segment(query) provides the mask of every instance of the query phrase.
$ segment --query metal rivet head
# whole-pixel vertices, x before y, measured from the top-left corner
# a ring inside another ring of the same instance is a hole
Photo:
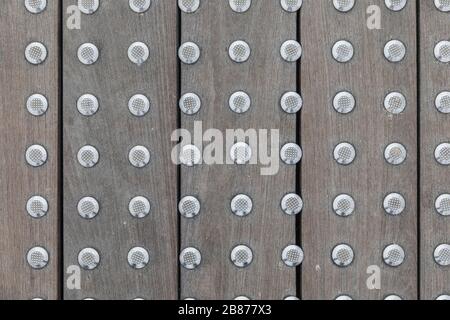
[[[79,150],[77,157],[79,164],[85,168],[91,168],[97,165],[99,161],[99,153],[98,151],[95,147],[88,145],[83,147]]]
[[[442,194],[436,199],[435,203],[435,207],[438,213],[443,216],[450,216],[450,194]]]
[[[186,13],[192,13],[198,10],[198,9],[200,5],[200,0],[178,0],[178,5],[180,9],[181,10]]]
[[[150,100],[144,95],[140,94],[136,94],[130,98],[128,104],[128,108],[131,114],[137,117],[142,117],[146,115],[149,111],[151,106]]]
[[[141,269],[145,268],[148,264],[150,259],[149,253],[145,248],[139,247],[135,247],[130,250],[127,257],[128,263],[133,269]]]
[[[232,262],[236,267],[241,268],[245,268],[249,266],[252,263],[253,259],[253,253],[251,249],[247,246],[243,245],[238,245],[232,250],[231,255],[230,257]]]
[[[398,301],[403,300],[400,296],[396,295],[389,295],[385,297],[384,300],[391,301]]]
[[[146,217],[150,214],[151,210],[151,205],[150,201],[146,198],[142,196],[137,196],[130,200],[128,208],[129,209],[129,213],[135,218],[141,219]]]
[[[149,56],[149,49],[147,45],[145,43],[141,42],[133,42],[135,43],[131,44],[128,50],[128,57],[131,62],[139,66],[141,65],[148,60]]]
[[[245,92],[241,91],[239,91],[232,94],[229,99],[229,106],[232,111],[236,113],[241,114],[246,112],[250,109],[251,105],[251,99],[249,95]]]
[[[182,266],[186,269],[190,270],[194,270],[195,269],[201,264],[202,258],[200,251],[198,249],[191,247],[190,247],[183,250],[180,255],[180,262]]]
[[[400,11],[406,6],[407,2],[407,0],[385,0],[385,4],[387,8],[393,11]]]
[[[25,54],[26,60],[30,63],[34,65],[38,65],[43,63],[46,59],[48,54],[47,49],[42,43],[38,42],[32,42],[27,46],[25,50]]]
[[[401,41],[397,40],[391,40],[385,45],[384,50],[384,55],[386,59],[390,62],[395,63],[402,61],[406,55],[406,48],[404,44]]]
[[[354,213],[356,205],[354,199],[349,195],[345,194],[341,194],[334,199],[333,204],[333,209],[336,215],[343,217],[347,217],[352,215]]]
[[[340,295],[334,299],[337,301],[349,301],[354,299],[351,296],[347,295]]]
[[[352,264],[352,263],[354,259],[354,252],[352,248],[349,245],[345,244],[340,244],[335,247],[332,252],[332,259],[335,265],[339,267],[346,267]]]
[[[450,114],[450,93],[449,91],[445,91],[440,93],[439,93],[435,101],[435,105],[438,111],[445,114]]]
[[[28,214],[32,217],[36,219],[42,218],[43,217],[47,215],[49,208],[49,207],[48,203],[46,199],[40,196],[32,196],[28,201],[26,205],[26,209]]]
[[[83,94],[77,101],[77,108],[80,114],[87,117],[95,115],[98,112],[99,108],[99,102],[97,98],[94,95],[90,94]]]
[[[136,168],[143,168],[147,166],[150,162],[150,158],[151,156],[149,151],[146,147],[142,146],[136,146],[130,150],[129,155],[129,161],[132,166]]]
[[[441,41],[435,46],[434,53],[436,59],[443,63],[449,63],[450,61],[450,41]]]
[[[283,43],[280,49],[280,52],[283,59],[288,62],[294,62],[300,59],[302,55],[302,47],[299,42],[298,42],[294,40],[288,40]]]
[[[443,301],[450,300],[450,295],[441,295],[435,299],[438,300]]]
[[[187,115],[192,115],[196,114],[200,111],[202,103],[200,98],[197,94],[193,93],[185,93],[180,99],[179,103],[179,107],[182,112]]]
[[[35,247],[31,249],[30,249],[27,254],[27,261],[30,267],[37,270],[43,269],[48,265],[49,261],[49,254],[47,250],[45,248],[41,247]]]
[[[252,199],[248,196],[243,194],[239,194],[234,197],[231,202],[231,210],[236,216],[240,217],[244,217],[248,215],[252,212],[253,208],[253,204]]]
[[[98,201],[95,198],[91,197],[85,197],[79,200],[77,207],[78,213],[83,219],[85,219],[90,220],[95,218],[98,214],[100,210],[100,206]]]
[[[286,143],[282,148],[280,152],[280,156],[282,161],[286,164],[291,165],[295,165],[299,163],[302,159],[303,155],[303,152],[300,146],[294,143]]]
[[[348,143],[341,143],[335,147],[334,152],[334,158],[338,164],[343,165],[349,165],[353,163],[356,157],[356,152],[355,148],[352,144]]]
[[[405,147],[402,144],[398,143],[392,143],[386,147],[384,154],[385,159],[389,164],[394,165],[400,165],[404,163],[406,161],[407,157],[407,151]]]
[[[249,297],[245,296],[238,296],[232,300],[240,301],[238,300],[244,301],[251,300]]]
[[[303,3],[303,0],[280,0],[280,3],[283,9],[288,12],[294,12],[299,11]]]
[[[450,2],[447,0],[434,0],[435,5],[438,10],[444,12],[450,12]]]
[[[232,43],[229,48],[229,56],[234,62],[241,63],[245,62],[249,59],[251,52],[250,46],[249,46],[245,41],[239,40]]]
[[[31,13],[36,14],[38,14],[42,12],[46,9],[47,5],[47,0],[25,0],[25,6],[27,10]]]
[[[434,259],[435,261],[439,266],[446,267],[450,266],[450,244],[441,244],[435,249],[434,254]]]
[[[302,263],[304,259],[304,254],[303,249],[296,245],[289,245],[283,250],[282,255],[282,260],[286,266],[291,267],[296,267],[302,264]]]
[[[96,249],[92,248],[86,248],[82,250],[81,250],[78,255],[78,262],[81,268],[85,270],[93,270],[97,268],[100,262],[100,255]]]
[[[81,12],[89,15],[94,13],[98,10],[99,6],[99,0],[78,0],[78,7]]]
[[[98,61],[99,55],[99,51],[97,47],[94,44],[90,43],[83,43],[78,49],[77,55],[80,62],[85,65],[91,65]]]
[[[180,153],[179,159],[181,163],[182,164],[189,167],[192,167],[200,164],[202,160],[202,155],[200,149],[194,145],[187,145],[182,148],[182,149]]]
[[[384,106],[387,111],[392,114],[399,114],[403,112],[406,108],[407,104],[407,101],[404,95],[398,92],[393,92],[391,93],[390,93],[385,97]]]
[[[301,95],[296,92],[287,92],[282,96],[280,104],[283,111],[289,114],[293,114],[297,113],[302,109],[303,105],[303,100],[301,96]]]
[[[300,299],[298,297],[294,296],[288,296],[286,297],[282,300],[291,301],[299,301]]]
[[[333,106],[336,111],[341,114],[347,114],[353,111],[356,105],[356,101],[353,95],[349,92],[345,91],[340,91],[342,92],[337,93],[333,100]]]
[[[131,10],[137,13],[143,13],[147,11],[150,8],[151,4],[151,0],[129,0],[129,5]]]
[[[435,153],[435,158],[438,162],[439,164],[447,166],[450,165],[450,143],[442,143],[436,148]]]
[[[353,0],[333,0],[333,4],[336,9],[341,12],[347,12],[351,10],[354,6],[355,5],[355,1]]]
[[[229,0],[229,4],[231,8],[234,12],[241,13],[248,11],[251,5],[251,0]]]
[[[340,40],[333,45],[332,52],[333,57],[337,62],[342,63],[346,63],[350,61],[353,57],[354,53],[354,49],[352,44],[349,42],[344,40]]]
[[[403,213],[406,207],[406,203],[405,199],[401,194],[397,193],[391,193],[386,196],[383,202],[383,207],[386,213],[390,215],[395,216],[399,215]]]
[[[48,156],[46,149],[43,146],[39,145],[33,145],[28,148],[25,155],[27,163],[31,166],[34,167],[38,167],[42,166],[47,162]]]
[[[26,105],[28,112],[32,115],[37,117],[43,115],[47,112],[48,108],[48,101],[46,97],[40,94],[32,94],[27,100]]]
[[[284,196],[281,201],[281,207],[284,213],[288,215],[297,215],[301,213],[303,209],[304,205],[302,198],[298,195],[294,193],[289,193]]]
[[[186,196],[181,199],[178,206],[179,213],[184,217],[188,219],[190,219],[194,218],[200,214],[201,206],[200,202],[196,197],[190,196]]]
[[[230,152],[230,156],[233,162],[238,165],[244,165],[251,161],[252,155],[252,150],[250,146],[246,143],[242,142],[237,142],[239,143],[234,144],[231,149]]]
[[[197,62],[199,60],[201,53],[200,49],[198,45],[192,42],[186,42],[181,45],[178,52],[179,59],[184,63],[187,64],[193,64]]]
[[[383,252],[383,259],[384,261],[388,266],[395,267],[402,265],[405,259],[405,253],[402,247],[396,244],[393,244],[386,247]]]

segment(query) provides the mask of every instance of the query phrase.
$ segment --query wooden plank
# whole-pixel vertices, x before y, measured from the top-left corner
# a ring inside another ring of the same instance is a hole
[[[450,91],[450,71],[449,66],[439,62],[434,56],[435,45],[442,40],[448,40],[449,20],[448,13],[440,12],[434,5],[434,1],[420,1],[420,115],[421,137],[420,141],[421,157],[420,183],[421,191],[421,221],[421,258],[420,262],[421,270],[420,276],[421,298],[426,300],[434,299],[443,294],[450,295],[450,271],[446,268],[439,266],[433,259],[434,250],[441,244],[450,244],[450,219],[440,215],[435,208],[435,202],[440,195],[450,193],[450,183],[448,178],[450,171],[449,167],[440,165],[435,159],[434,154],[436,147],[442,143],[450,141],[449,115],[439,112],[435,106],[436,97],[443,91]]]
[[[101,259],[99,267],[92,271],[82,271],[81,290],[65,289],[65,299],[133,299],[138,297],[146,299],[177,299],[177,215],[176,208],[177,186],[177,170],[170,160],[171,152],[170,135],[177,125],[176,103],[177,61],[175,57],[177,36],[177,10],[175,1],[154,1],[147,12],[138,14],[130,10],[127,0],[103,0],[98,11],[91,15],[81,15],[81,30],[64,30],[64,220],[64,262],[65,268],[78,264],[78,253],[85,248],[95,248],[100,254]],[[91,221],[85,220],[78,215],[77,206],[79,200],[87,196],[96,197],[101,207],[99,215]],[[128,111],[128,100],[137,93],[146,95],[151,100],[151,111],[144,117],[135,117]],[[128,47],[135,41],[145,42],[150,49],[150,59],[140,66],[131,63],[127,56]],[[77,101],[80,96],[87,93],[94,94],[100,102],[99,112],[91,117],[83,117],[77,110]],[[86,169],[79,165],[76,153],[85,145],[95,146],[100,152],[100,161],[94,168]],[[77,58],[77,50],[84,42],[91,42],[99,48],[100,58],[93,66],[82,65]],[[151,152],[151,163],[144,168],[138,169],[130,164],[128,158],[129,151],[136,145],[146,146]],[[144,247],[150,254],[150,262],[145,269],[135,270],[128,265],[127,256],[132,247]],[[137,196],[145,196],[151,203],[151,212],[145,219],[137,219],[131,216],[128,210],[130,200]],[[77,1],[64,0],[65,8]]]
[[[207,165],[203,164],[192,168],[183,166],[181,170],[181,196],[195,196],[201,201],[201,214],[194,219],[181,219],[181,248],[196,247],[202,254],[202,264],[195,270],[181,269],[181,298],[193,297],[199,299],[231,299],[243,295],[253,299],[282,299],[287,296],[296,294],[296,271],[285,266],[281,260],[281,252],[288,245],[295,243],[295,218],[282,213],[279,202],[286,193],[295,192],[296,167],[281,164],[277,175],[261,176],[261,165]],[[296,141],[296,116],[283,113],[280,107],[280,98],[286,91],[296,91],[296,64],[284,62],[280,55],[281,44],[287,40],[296,38],[296,13],[283,12],[278,1],[253,1],[251,7],[247,12],[238,14],[231,10],[228,1],[211,0],[201,2],[200,10],[190,14],[181,14],[181,42],[192,41],[198,44],[201,49],[201,58],[196,64],[181,66],[181,94],[193,92],[199,95],[202,100],[202,108],[198,114],[193,116],[181,115],[182,127],[193,133],[195,121],[202,121],[203,130],[214,128],[224,133],[226,129],[279,129],[281,144]],[[247,92],[252,100],[252,108],[246,113],[238,116],[228,108],[228,100],[232,93],[242,90]],[[242,269],[235,267],[231,261],[230,254],[233,248],[241,243],[253,249],[254,259],[249,267]],[[233,215],[230,208],[231,199],[238,194],[246,194],[253,199],[253,212],[245,218],[239,218]],[[228,57],[228,48],[235,40],[244,40],[250,45],[252,52],[249,60],[241,64],[235,63]],[[279,151],[277,146],[272,145],[276,159]],[[226,158],[231,149],[226,149]]]
[[[366,10],[374,1],[357,1],[355,6],[349,13],[340,13],[333,6],[331,1],[305,1],[302,10],[300,29],[304,54],[301,67],[301,89],[305,103],[302,113],[301,128],[301,139],[305,154],[302,166],[301,187],[305,202],[305,209],[302,216],[302,243],[306,256],[302,271],[302,293],[304,299],[333,299],[342,294],[349,295],[355,299],[382,299],[389,294],[396,294],[405,299],[417,299],[417,173],[416,44],[416,7],[414,1],[409,1],[406,8],[398,12],[389,11],[381,0],[376,3],[381,10],[382,30],[369,30],[366,26]],[[400,39],[407,46],[407,56],[401,63],[391,64],[383,57],[383,47],[391,39]],[[357,102],[356,110],[347,115],[341,115],[334,111],[332,103],[334,97],[340,90],[347,90],[353,93]],[[408,158],[402,166],[390,166],[384,159],[384,148],[392,142],[401,142],[408,149]],[[408,104],[406,109],[401,115],[391,116],[383,107],[384,96],[393,91],[400,91],[406,96]],[[383,199],[390,192],[399,192],[405,197],[407,205],[403,214],[397,217],[389,216],[383,211]],[[338,268],[330,259],[333,248],[342,242],[353,246],[355,259],[348,268]],[[348,166],[339,166],[333,158],[333,150],[340,142],[350,142],[355,146],[357,153],[356,161]],[[382,254],[385,247],[394,242],[402,246],[407,254],[404,264],[397,268],[388,267],[383,261]],[[338,194],[350,194],[356,202],[356,210],[352,217],[342,218],[334,214],[332,204]],[[331,48],[337,40],[347,40],[353,43],[355,54],[351,62],[344,64],[337,63],[332,57]],[[373,265],[381,267],[381,290],[369,290],[366,284],[368,277],[367,268]]]
[[[5,1],[0,12],[0,38],[3,48],[0,59],[2,66],[0,73],[0,97],[2,112],[2,118],[0,122],[0,134],[2,138],[0,145],[1,159],[0,198],[2,205],[0,209],[0,299],[31,299],[35,298],[52,299],[58,298],[59,257],[58,246],[59,232],[58,171],[59,147],[58,142],[59,92],[58,19],[60,7],[58,1],[50,1],[45,11],[39,14],[32,14],[26,10],[23,1]],[[28,265],[26,257],[28,250],[37,246],[45,247],[50,257],[49,264],[43,270],[34,270]],[[46,148],[48,155],[47,164],[35,169],[25,162],[25,151],[33,144],[40,144]],[[37,41],[46,45],[48,53],[47,59],[41,65],[35,66],[25,60],[25,49],[30,43]],[[47,200],[49,207],[47,215],[40,219],[33,219],[26,211],[26,205],[31,196],[42,196]],[[44,95],[47,99],[49,107],[45,115],[38,117],[33,116],[27,111],[26,104],[28,97],[36,93]]]

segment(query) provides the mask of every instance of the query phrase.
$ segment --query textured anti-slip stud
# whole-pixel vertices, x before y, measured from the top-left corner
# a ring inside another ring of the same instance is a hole
[[[404,197],[401,194],[397,193],[389,193],[385,198],[383,202],[383,207],[386,213],[390,215],[395,216],[399,215],[403,213],[406,207],[406,201]]]
[[[332,48],[332,55],[335,60],[340,63],[346,63],[353,59],[354,54],[354,50],[353,46],[349,41],[341,40],[335,43]]]
[[[151,106],[150,100],[144,95],[140,94],[136,94],[130,98],[128,104],[128,108],[131,114],[137,117],[142,117],[146,115],[150,110]]]
[[[447,166],[450,165],[450,143],[443,143],[439,145],[438,145],[435,151],[435,158],[436,160],[439,164]]]
[[[448,91],[444,91],[440,93],[439,93],[436,98],[435,101],[435,105],[437,110],[442,113],[446,114],[450,114],[450,92]]]
[[[86,248],[82,250],[81,250],[78,255],[78,262],[81,268],[85,270],[93,270],[97,268],[100,262],[100,255],[98,251],[96,249],[92,248]]]
[[[231,147],[230,153],[230,157],[233,162],[234,163],[238,165],[244,165],[248,163],[249,163],[252,158],[252,150],[250,146],[247,143],[243,142],[238,142]]]
[[[187,115],[194,115],[198,113],[200,111],[202,104],[200,97],[197,94],[193,93],[186,93],[180,98],[179,103],[179,107],[182,112]]]
[[[99,52],[98,47],[91,43],[84,43],[78,48],[77,55],[80,62],[85,65],[91,65],[98,61],[99,56]]]
[[[337,10],[341,12],[347,12],[351,10],[354,6],[355,4],[355,0],[333,0],[333,4],[336,9]]]
[[[353,163],[356,157],[356,150],[355,148],[352,144],[344,142],[346,143],[341,143],[335,147],[334,152],[333,151],[334,158],[338,164],[343,165],[349,165]]]
[[[47,0],[25,0],[25,4],[24,2],[26,8],[29,12],[34,14],[38,14],[42,12],[46,9],[47,5]]]
[[[99,108],[99,103],[98,98],[91,94],[83,94],[77,101],[77,107],[78,111],[81,115],[89,117],[94,115],[98,112]]]
[[[180,263],[185,269],[189,270],[193,270],[197,268],[201,264],[202,258],[201,254],[199,250],[193,247],[190,247],[183,250],[182,251],[179,258],[180,262]]]
[[[94,13],[98,10],[99,6],[100,5],[99,0],[78,0],[78,7],[81,12],[89,15]]]
[[[356,205],[354,199],[349,195],[345,194],[341,194],[334,199],[333,204],[333,210],[335,214],[341,217],[346,217],[350,216],[354,213]]]
[[[354,252],[352,248],[349,245],[345,244],[340,244],[335,247],[332,251],[332,260],[336,266],[341,267],[347,267],[352,264],[352,263],[354,259]]]
[[[434,259],[435,261],[439,266],[446,267],[450,266],[450,244],[441,244],[435,249],[434,254]]]
[[[100,206],[98,200],[92,197],[85,197],[79,200],[77,207],[78,213],[83,219],[85,219],[90,220],[96,218],[100,211]]]
[[[390,62],[395,63],[402,61],[405,58],[406,54],[406,47],[401,41],[397,40],[392,40],[388,42],[387,43],[384,48],[384,55],[386,59]]]
[[[79,151],[77,155],[77,157],[79,164],[85,168],[91,168],[97,165],[99,161],[100,156],[98,151],[95,147],[88,145],[87,146],[83,146]]]
[[[251,6],[252,1],[250,0],[229,0],[229,4],[231,8],[234,12],[241,13],[248,11]]]
[[[28,164],[33,167],[40,167],[44,165],[47,162],[48,156],[46,149],[43,146],[39,145],[32,145],[27,149],[25,154],[25,158]]]
[[[443,63],[449,63],[450,61],[450,41],[442,41],[438,43],[437,43],[434,50],[434,54],[437,60]]]
[[[150,214],[151,210],[151,205],[150,201],[146,198],[142,196],[136,196],[130,200],[128,208],[130,215],[135,218],[141,219],[146,217]]]
[[[450,1],[448,0],[434,0],[435,5],[438,10],[444,12],[450,12]]]
[[[139,66],[141,65],[148,60],[149,56],[149,49],[147,45],[145,43],[141,42],[133,42],[135,43],[131,44],[128,50],[128,57],[131,62]]]
[[[389,295],[384,298],[384,300],[389,301],[398,301],[403,300],[400,296],[392,294],[393,295]]]
[[[145,268],[148,264],[150,260],[150,256],[148,250],[142,247],[135,247],[130,250],[127,257],[128,263],[133,269],[137,269],[137,270]]]
[[[232,111],[236,113],[241,114],[246,112],[250,109],[251,105],[251,99],[249,95],[245,92],[241,91],[239,91],[232,94],[229,99],[229,106]]]
[[[385,0],[385,4],[387,8],[393,11],[400,11],[406,6],[407,2],[407,0]]]
[[[384,102],[384,106],[387,111],[392,114],[398,114],[402,113],[405,109],[407,105],[407,101],[405,97],[402,93],[398,92],[390,92],[385,98]]]
[[[286,266],[291,267],[296,267],[302,264],[302,263],[304,259],[304,253],[301,247],[300,247],[296,245],[288,245],[282,252],[282,260]]]
[[[406,161],[407,157],[407,151],[405,147],[402,144],[398,143],[392,143],[386,147],[384,154],[385,159],[389,164],[394,165],[400,165],[404,163]]]
[[[192,13],[196,11],[197,11],[200,6],[200,0],[178,0],[178,5],[181,11],[185,12],[186,13]]]
[[[29,113],[34,116],[38,117],[43,115],[47,112],[48,108],[48,101],[46,97],[40,94],[33,94],[27,99],[26,106]]]
[[[436,199],[435,203],[435,207],[437,211],[440,215],[445,217],[450,216],[450,194],[442,194]]]
[[[251,54],[251,51],[250,47],[248,43],[242,40],[240,40],[233,42],[230,46],[228,52],[230,57],[232,61],[239,63],[241,63],[246,62],[249,58]]]
[[[253,253],[251,249],[247,246],[243,245],[237,245],[232,251],[230,257],[232,262],[236,267],[241,268],[245,268],[249,266],[252,263],[253,259]]]
[[[26,258],[29,265],[32,269],[34,269],[38,270],[43,269],[48,265],[49,261],[49,255],[48,251],[44,248],[42,247],[34,247],[27,252]]]
[[[150,162],[151,158],[150,152],[146,147],[142,146],[135,146],[130,150],[128,158],[131,165],[136,168],[143,168],[147,166]]]
[[[347,114],[351,113],[354,109],[356,105],[356,101],[353,95],[349,92],[345,91],[340,91],[342,92],[337,93],[334,98],[333,101],[333,107],[338,113],[343,114]]]
[[[301,161],[303,156],[303,152],[301,147],[295,143],[286,143],[281,149],[280,153],[280,157],[283,162],[288,165],[296,165]]]
[[[283,59],[284,60],[288,62],[295,62],[297,61],[301,58],[302,54],[302,47],[300,43],[294,40],[286,40],[282,45],[280,49],[280,53]]]
[[[33,196],[27,201],[26,208],[27,212],[32,218],[39,219],[47,215],[49,208],[48,201],[44,198],[40,196]]]
[[[47,49],[42,43],[38,42],[32,42],[26,47],[25,52],[25,57],[28,62],[34,65],[38,65],[43,63],[46,59],[48,54]]]
[[[150,8],[151,4],[151,0],[129,0],[129,5],[131,10],[137,13],[143,13],[147,11]]]
[[[184,196],[180,201],[178,207],[179,213],[184,217],[188,219],[190,219],[194,218],[200,214],[201,208],[201,204],[199,200],[196,197],[192,196]]]
[[[193,42],[184,42],[180,47],[178,51],[178,54],[179,58],[183,63],[188,64],[194,64],[199,60],[201,53],[199,46]]]
[[[281,7],[286,11],[289,12],[294,12],[299,11],[303,3],[303,0],[280,0]]]
[[[302,198],[298,195],[294,193],[289,193],[284,196],[281,201],[281,208],[285,214],[290,215],[297,215],[301,213],[303,209],[304,205]]]
[[[335,300],[338,301],[349,301],[354,299],[351,296],[347,295],[340,295],[336,297]]]
[[[194,145],[187,145],[182,148],[182,149],[179,156],[180,163],[186,166],[191,167],[198,165],[202,162],[202,155],[200,149]]]
[[[398,267],[403,264],[403,263],[405,259],[405,252],[402,247],[396,244],[393,244],[386,247],[383,252],[383,259],[386,265],[387,265],[391,267]]]
[[[281,107],[283,111],[289,114],[293,114],[297,113],[302,109],[303,105],[303,100],[301,96],[301,95],[296,92],[286,92],[282,97],[280,103]]]
[[[237,195],[232,199],[230,207],[233,214],[239,217],[244,217],[248,215],[252,212],[253,208],[253,204],[252,199],[248,196],[244,194],[241,194]]]

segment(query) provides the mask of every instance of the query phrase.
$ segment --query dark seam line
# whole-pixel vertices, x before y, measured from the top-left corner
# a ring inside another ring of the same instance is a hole
[[[421,227],[420,229],[421,221],[421,152],[420,148],[421,144],[421,79],[421,54],[420,17],[420,1],[418,0],[416,2],[416,30],[417,52],[417,62],[416,60],[417,68],[417,136],[417,289],[418,299],[421,300]]]
[[[297,297],[302,300],[302,267],[300,266],[296,271],[296,279]],[[296,217],[296,242],[300,247],[302,243],[302,221],[301,214]],[[301,163],[298,163],[296,170],[296,192],[302,197],[301,168]],[[299,94],[301,94],[301,59],[299,59],[296,66],[296,89]],[[301,110],[296,117],[296,140],[299,145],[302,146],[301,139]],[[296,19],[296,36],[300,44],[301,43],[300,20],[300,11],[298,11]]]
[[[181,11],[177,8],[177,40],[176,49],[181,45],[182,22],[182,18]],[[177,224],[177,228],[178,236],[177,243],[178,241],[177,250],[177,258],[181,252],[181,243],[182,245],[181,236],[181,218],[178,212],[177,206],[176,204]],[[177,59],[177,96],[179,100],[181,97],[181,63],[179,59]],[[181,199],[181,167],[179,164],[177,167],[177,205]],[[178,288],[178,300],[181,300],[182,287],[181,278],[181,267],[179,263],[177,263],[178,275],[177,274]],[[181,129],[181,110],[177,107],[177,128]]]
[[[57,212],[59,216],[59,253],[59,257],[58,261],[59,265],[59,280],[60,280],[58,297],[62,300],[64,300],[64,255],[64,194],[63,190],[64,186],[63,176],[64,166],[64,161],[63,126],[63,59],[63,45],[64,11],[63,1],[59,1],[59,20],[58,41],[59,67],[58,65],[59,88],[58,103],[57,110],[59,111],[58,116],[58,129],[59,135],[57,145],[59,149],[58,180],[59,189],[57,197],[58,199],[58,208]]]

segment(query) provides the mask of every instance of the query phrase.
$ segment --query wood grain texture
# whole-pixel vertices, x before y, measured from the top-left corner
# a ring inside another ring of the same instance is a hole
[[[79,299],[90,297],[97,299],[132,299],[139,297],[146,299],[177,299],[177,217],[176,208],[177,182],[176,167],[170,160],[171,150],[170,135],[177,125],[176,103],[177,65],[176,54],[177,26],[177,10],[175,1],[153,1],[150,10],[143,14],[137,14],[130,10],[127,0],[104,0],[96,13],[90,16],[82,15],[81,30],[64,30],[64,217],[64,264],[66,268],[77,264],[77,257],[80,250],[87,247],[95,247],[101,254],[101,264],[96,270],[82,273],[82,290],[65,290],[65,299]],[[91,222],[80,218],[77,212],[77,201],[86,196],[93,196],[100,202],[101,211],[98,217]],[[100,110],[95,116],[88,118],[79,115],[76,106],[77,99],[86,92],[96,95],[100,102]],[[133,117],[128,109],[128,99],[137,93],[146,95],[152,102],[151,112],[143,118]],[[128,202],[135,196],[145,196],[151,201],[152,211],[146,219],[137,220],[128,213]],[[92,169],[84,169],[77,162],[78,149],[87,144],[97,147],[100,153],[100,163]],[[150,150],[152,158],[150,165],[140,170],[132,167],[128,160],[128,152],[136,145],[146,146]],[[127,57],[128,47],[135,41],[145,42],[150,47],[150,59],[141,66],[133,65]],[[134,270],[128,265],[127,258],[128,250],[137,246],[145,247],[150,253],[150,264],[142,270]],[[100,58],[95,65],[83,66],[77,59],[77,48],[86,41],[96,44],[100,51]],[[65,7],[77,3],[72,0],[64,0]]]
[[[200,267],[193,271],[181,270],[181,298],[192,297],[199,299],[232,299],[241,295],[254,299],[282,299],[289,295],[296,295],[296,271],[285,266],[281,260],[281,252],[287,245],[295,243],[295,217],[286,216],[280,209],[280,201],[286,193],[295,192],[296,168],[281,164],[278,174],[271,176],[260,176],[260,165],[201,165],[193,168],[181,167],[181,196],[191,195],[198,197],[202,205],[201,214],[194,220],[181,219],[181,249],[192,246],[201,250],[203,262]],[[200,9],[192,14],[183,14],[181,20],[182,42],[193,41],[201,47],[202,55],[196,65],[183,65],[181,69],[181,94],[195,92],[202,98],[202,110],[195,116],[182,116],[182,127],[193,131],[194,121],[202,121],[203,129],[215,128],[223,132],[227,129],[279,129],[281,143],[295,142],[296,117],[284,113],[280,107],[281,96],[287,91],[296,91],[296,64],[284,62],[280,55],[280,47],[284,41],[296,38],[296,14],[289,14],[281,9],[279,1],[253,1],[250,10],[242,14],[234,13],[230,8],[227,0],[202,1]],[[239,218],[233,215],[230,208],[230,203],[234,195],[245,193],[253,199],[254,211],[247,218]],[[251,266],[240,270],[231,263],[230,254],[233,248],[241,243],[253,249],[254,259]],[[229,97],[234,91],[246,91],[252,99],[252,108],[243,115],[234,114],[228,107]],[[228,57],[228,47],[236,40],[246,40],[252,49],[251,58],[244,64],[236,64]],[[279,154],[278,146],[272,145],[272,152]],[[225,149],[227,158],[230,150]]]
[[[302,217],[302,244],[306,256],[302,271],[302,293],[304,299],[333,299],[342,294],[350,295],[355,299],[382,299],[389,294],[396,294],[405,299],[417,299],[417,177],[416,40],[416,10],[415,1],[408,1],[407,7],[399,12],[389,11],[381,0],[375,3],[381,8],[382,30],[369,30],[366,26],[366,9],[374,1],[362,0],[348,13],[339,13],[329,1],[304,1],[300,22],[301,40],[304,50],[301,66],[301,89],[305,103],[302,113],[301,128],[301,139],[305,154],[302,166],[301,190],[306,204]],[[343,116],[334,111],[331,101],[340,90],[347,90],[353,93],[357,101],[357,107],[351,114]],[[338,268],[330,260],[332,249],[339,243],[346,243],[354,247],[355,259],[352,265],[346,268]],[[406,210],[400,217],[387,216],[382,207],[384,197],[391,192],[400,192],[408,202]],[[392,116],[382,107],[385,96],[391,91],[401,91],[406,97],[409,104],[402,115]],[[405,145],[408,151],[408,158],[403,165],[395,167],[387,164],[384,158],[384,148],[392,142],[399,142]],[[383,249],[392,242],[400,245],[406,250],[406,262],[398,268],[387,267],[382,260]],[[333,160],[333,150],[340,142],[351,142],[357,150],[357,159],[351,166],[340,166]],[[353,216],[342,219],[333,213],[332,204],[335,197],[342,193],[352,195],[356,203],[356,210]],[[383,56],[383,47],[391,39],[400,39],[407,46],[407,56],[401,63],[391,64]],[[331,56],[331,48],[335,42],[343,39],[352,42],[355,50],[355,56],[351,62],[344,64],[337,63]],[[366,281],[369,276],[366,271],[371,264],[381,267],[381,290],[367,290]]]
[[[450,183],[449,178],[450,168],[441,165],[435,160],[434,153],[435,149],[439,144],[450,141],[450,135],[449,116],[439,112],[435,107],[435,100],[438,94],[443,91],[450,91],[450,67],[436,60],[434,56],[434,48],[437,43],[443,40],[449,40],[449,14],[437,11],[433,1],[420,1],[420,112],[421,138],[420,142],[421,158],[421,169],[420,173],[421,189],[421,227],[420,231],[421,243],[421,275],[420,279],[421,293],[421,298],[426,300],[434,299],[443,294],[450,294],[450,270],[439,266],[434,262],[433,253],[437,246],[444,243],[450,243],[450,220],[438,214],[435,208],[435,201],[441,194],[450,193]]]
[[[51,0],[45,12],[35,15],[26,11],[23,1],[5,1],[0,12],[0,39],[2,46],[0,53],[0,101],[2,112],[0,127],[1,140],[0,145],[1,160],[0,197],[2,205],[0,209],[0,299],[31,299],[37,297],[48,299],[58,299],[59,256],[58,251],[59,222],[58,183],[58,118],[59,114],[58,29],[59,3]],[[42,42],[48,49],[48,58],[42,65],[34,66],[26,62],[24,53],[26,46],[33,41]],[[50,255],[49,265],[43,270],[33,271],[27,263],[26,256],[28,250],[36,246],[45,247]],[[34,144],[44,145],[49,155],[48,161],[43,167],[33,168],[25,163],[25,149]],[[36,195],[44,196],[49,204],[49,211],[46,217],[36,220],[28,215],[25,208],[29,198]],[[44,116],[37,118],[30,115],[26,108],[26,100],[34,93],[43,94],[49,101],[49,110]]]

